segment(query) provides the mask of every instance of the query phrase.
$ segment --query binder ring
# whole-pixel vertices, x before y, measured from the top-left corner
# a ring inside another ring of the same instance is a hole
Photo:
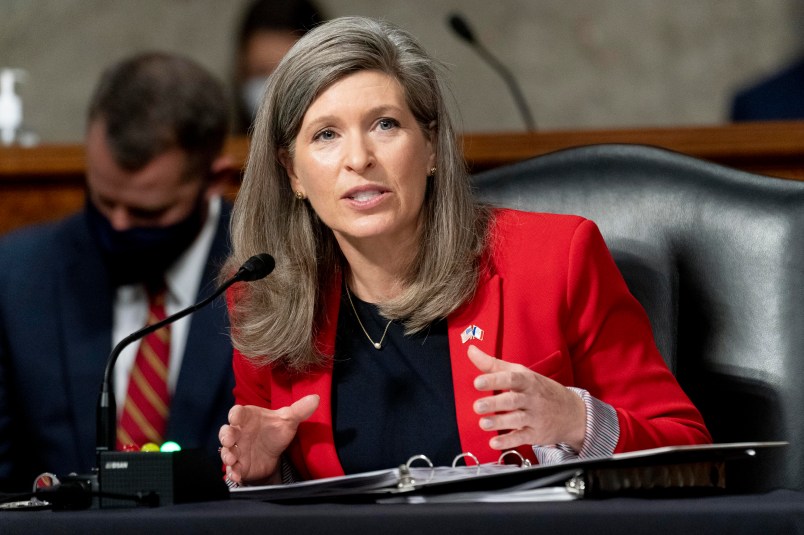
[[[480,463],[478,459],[475,455],[470,452],[464,452],[457,455],[453,460],[451,465],[454,469],[456,466],[458,461],[464,458],[468,457],[475,461],[476,468],[476,472],[479,476],[480,472]]]
[[[413,456],[409,458],[405,464],[406,469],[410,469],[413,463],[419,460],[426,462],[430,469],[429,475],[425,483],[429,482],[433,479],[435,470],[432,462],[426,455],[422,454],[418,454]],[[411,483],[415,483],[415,480],[411,479]]]
[[[531,466],[531,462],[527,459],[520,453],[516,450],[507,450],[501,454],[497,461],[497,464],[504,464],[503,460],[507,455],[512,454],[516,455],[520,460],[520,467],[526,468]]]

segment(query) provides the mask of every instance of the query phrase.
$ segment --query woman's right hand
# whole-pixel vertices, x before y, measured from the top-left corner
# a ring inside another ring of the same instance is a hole
[[[253,406],[236,405],[228,413],[229,424],[222,426],[219,432],[219,439],[221,444],[220,453],[228,478],[236,483],[260,484],[281,483],[278,467],[280,457],[293,439],[300,423],[310,417],[318,406],[320,399],[318,395],[308,395],[298,400],[291,405],[274,410]]]

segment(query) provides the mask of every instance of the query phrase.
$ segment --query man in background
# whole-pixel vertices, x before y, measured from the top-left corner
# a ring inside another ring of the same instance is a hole
[[[218,195],[233,169],[221,152],[228,130],[229,107],[221,83],[191,60],[162,53],[148,53],[126,59],[105,71],[90,102],[86,132],[87,188],[85,207],[81,212],[60,222],[19,230],[0,239],[0,491],[30,490],[34,477],[45,470],[60,475],[72,472],[87,473],[96,463],[96,407],[106,361],[114,345],[130,333],[198,301],[214,290],[217,271],[228,253],[229,206]],[[117,361],[113,381],[118,410],[117,447],[140,447],[143,442],[177,441],[183,448],[202,448],[215,455],[218,430],[233,403],[230,341],[225,306],[219,301],[127,348]]]

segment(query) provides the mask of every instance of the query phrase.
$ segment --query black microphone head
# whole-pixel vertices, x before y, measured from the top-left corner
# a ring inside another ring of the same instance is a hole
[[[464,40],[471,44],[475,44],[476,40],[474,34],[465,19],[459,13],[453,13],[448,18],[448,22],[455,33]]]
[[[274,258],[270,254],[262,253],[251,257],[242,265],[237,274],[240,281],[255,281],[263,278],[273,271],[275,264]]]

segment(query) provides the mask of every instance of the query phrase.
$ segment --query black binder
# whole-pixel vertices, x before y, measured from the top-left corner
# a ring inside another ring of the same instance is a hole
[[[424,455],[416,455],[397,468],[289,484],[233,488],[231,498],[290,503],[297,502],[307,503],[324,501],[420,503],[438,501],[531,501],[608,497],[615,495],[660,496],[708,494],[729,491],[728,473],[731,463],[743,460],[749,462],[767,451],[787,445],[787,442],[745,442],[737,443],[667,447],[617,454],[609,457],[544,466],[512,465],[493,463],[471,466],[433,467]],[[415,466],[424,460],[429,466]]]

